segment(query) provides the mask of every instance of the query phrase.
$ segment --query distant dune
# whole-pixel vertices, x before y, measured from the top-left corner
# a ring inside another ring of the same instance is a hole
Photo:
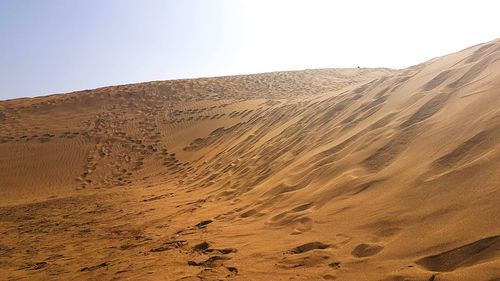
[[[2,280],[416,280],[500,280],[500,40],[494,40],[405,69],[323,69],[131,84],[37,98],[0,101],[0,275]]]

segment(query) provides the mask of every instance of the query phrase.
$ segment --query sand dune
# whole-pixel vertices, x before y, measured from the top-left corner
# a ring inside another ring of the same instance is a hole
[[[343,280],[500,280],[500,39],[440,57],[403,70],[379,69],[324,69],[132,84],[36,98],[0,101],[0,276],[5,280]]]

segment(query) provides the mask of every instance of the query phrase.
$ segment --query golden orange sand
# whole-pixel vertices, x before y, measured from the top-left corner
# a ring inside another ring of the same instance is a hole
[[[411,280],[500,280],[500,39],[401,70],[379,69],[325,69],[155,82],[110,87],[60,95],[0,102],[0,280]]]

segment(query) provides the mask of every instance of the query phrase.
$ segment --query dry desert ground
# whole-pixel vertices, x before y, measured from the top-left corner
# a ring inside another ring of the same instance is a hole
[[[398,281],[409,280],[442,281],[471,280],[500,281],[500,40],[495,40],[400,70],[380,68],[325,69],[153,82],[116,86],[50,96],[0,101],[0,280],[373,280]]]

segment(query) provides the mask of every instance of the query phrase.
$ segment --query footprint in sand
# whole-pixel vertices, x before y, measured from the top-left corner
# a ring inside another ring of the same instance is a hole
[[[371,256],[375,255],[382,251],[384,248],[383,246],[372,244],[364,244],[364,243],[356,246],[351,253],[354,257],[358,257],[359,258]]]

